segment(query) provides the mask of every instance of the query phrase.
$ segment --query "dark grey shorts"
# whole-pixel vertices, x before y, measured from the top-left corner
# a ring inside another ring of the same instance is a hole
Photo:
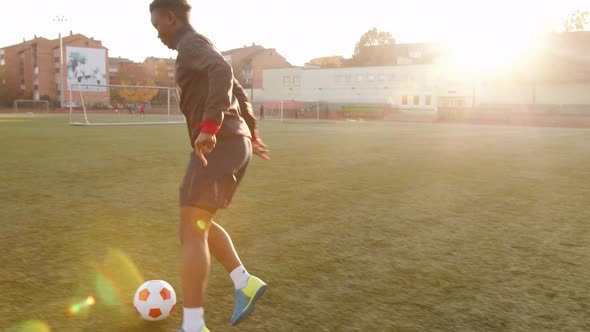
[[[209,209],[214,209],[225,208],[229,205],[236,190],[245,172],[252,155],[252,148],[250,139],[246,137],[235,138],[218,141],[214,150],[209,154],[205,156],[208,162],[208,166],[204,167],[199,159],[195,156],[194,152],[190,152],[190,160],[180,190],[180,206],[191,206]]]

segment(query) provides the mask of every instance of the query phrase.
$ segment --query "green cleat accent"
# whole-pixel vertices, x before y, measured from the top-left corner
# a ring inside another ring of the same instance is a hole
[[[199,332],[210,332],[210,331],[207,327],[203,326]],[[181,329],[179,330],[177,331],[179,332],[186,332],[182,329]]]

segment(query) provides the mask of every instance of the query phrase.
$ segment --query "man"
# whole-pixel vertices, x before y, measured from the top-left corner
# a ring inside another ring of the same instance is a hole
[[[155,0],[150,4],[151,20],[158,33],[158,37],[167,47],[178,51],[175,76],[181,92],[181,109],[186,118],[192,148],[191,157],[180,191],[180,236],[182,251],[182,286],[184,299],[183,324],[180,332],[202,332],[209,331],[205,326],[203,305],[211,254],[223,265],[234,282],[236,301],[231,323],[236,325],[251,313],[257,300],[261,297],[267,285],[257,277],[250,276],[240,261],[229,236],[222,227],[212,220],[217,210],[228,206],[250,160],[252,152],[264,159],[268,159],[268,150],[256,133],[256,121],[252,112],[252,107],[243,89],[234,77],[230,66],[207,38],[196,32],[189,23],[190,6],[186,0]]]

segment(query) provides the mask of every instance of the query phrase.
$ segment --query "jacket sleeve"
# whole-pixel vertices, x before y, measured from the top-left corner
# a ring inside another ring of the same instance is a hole
[[[184,55],[186,63],[188,63],[191,69],[205,74],[208,79],[208,96],[205,104],[202,122],[200,124],[201,132],[215,135],[219,130],[223,121],[225,111],[229,109],[231,102],[233,83],[233,74],[231,66],[225,60],[221,54],[210,44],[202,39],[198,42],[193,44],[190,48]]]
[[[233,94],[237,99],[239,104],[240,110],[240,115],[245,121],[250,131],[252,136],[252,140],[256,140],[259,138],[256,129],[256,119],[253,113],[253,109],[248,97],[246,93],[241,85],[235,77],[233,80]]]

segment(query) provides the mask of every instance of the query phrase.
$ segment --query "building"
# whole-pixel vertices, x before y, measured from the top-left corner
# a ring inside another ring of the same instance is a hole
[[[117,74],[121,65],[124,64],[135,63],[131,60],[126,58],[116,57],[118,58],[110,57],[108,58],[109,64],[109,82],[115,82],[116,80]]]
[[[175,68],[176,60],[171,58],[163,58],[149,57],[144,60],[143,65],[145,69],[150,77],[154,77],[157,85],[174,86],[175,84]],[[159,63],[164,63],[166,67],[166,82],[162,82],[163,79],[158,79],[157,70]]]
[[[70,35],[62,38],[60,43],[60,38],[51,40],[43,37],[35,37],[31,40],[17,44],[0,48],[0,65],[7,71],[5,88],[11,91],[11,99],[29,99],[36,100],[43,99],[62,102],[67,100],[71,89],[78,90],[82,88],[75,84],[86,84],[101,85],[108,84],[108,77],[106,73],[108,69],[108,50],[100,41],[89,38],[81,34],[74,34],[70,31]],[[95,90],[88,93],[89,98],[101,101],[108,101],[108,90],[86,87],[86,89]],[[60,48],[63,52],[60,55]]]
[[[447,46],[442,43],[401,43],[395,44],[394,51],[397,65],[420,64],[430,64],[437,63],[442,56],[447,53]]]
[[[317,101],[337,110],[362,106],[366,110],[372,108],[376,110],[394,109],[407,114],[428,114],[435,117],[441,109],[462,109],[519,112],[552,112],[556,110],[563,114],[590,114],[590,32],[575,32],[549,35],[544,47],[522,61],[516,61],[500,71],[475,73],[455,68],[437,60],[445,48],[434,44],[405,44],[397,49],[398,65],[390,66],[323,68],[316,66],[296,67],[264,70],[263,94],[257,102],[266,104],[284,101]]]
[[[262,73],[264,69],[281,68],[287,68],[292,67],[290,63],[274,49],[268,49],[255,44],[222,52],[222,54],[226,60],[232,67],[234,75],[243,87],[250,91],[250,98],[253,100],[259,99],[262,91],[263,83],[263,77]]]
[[[439,68],[435,65],[407,65],[403,66],[324,68],[304,67],[296,67],[280,69],[269,69],[264,71],[264,93],[261,101],[292,100],[302,100],[309,101],[314,100],[327,102],[332,104],[377,105],[386,105],[397,106],[412,109],[429,109],[434,110]]]
[[[538,50],[529,58],[513,67],[512,71],[502,74],[479,76],[475,88],[475,104],[479,106],[511,108],[515,109],[548,111],[558,109],[564,113],[590,113],[590,31],[554,33],[547,36],[542,48]]]

